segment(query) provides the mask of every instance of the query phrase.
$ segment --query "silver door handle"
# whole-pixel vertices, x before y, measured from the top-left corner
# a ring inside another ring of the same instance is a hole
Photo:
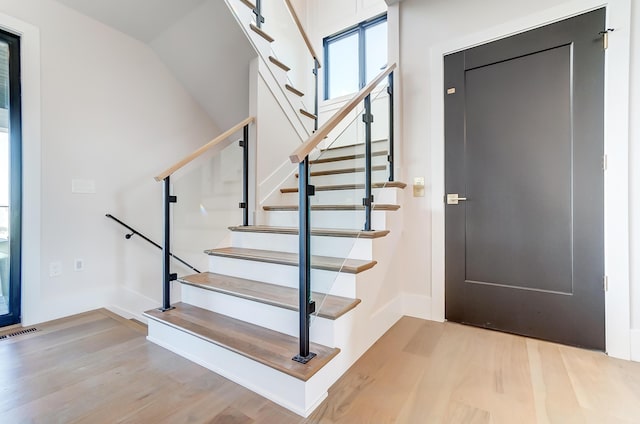
[[[465,197],[460,197],[457,193],[453,193],[451,194],[447,194],[447,204],[450,205],[455,205],[459,204],[460,201],[465,201],[468,199]]]

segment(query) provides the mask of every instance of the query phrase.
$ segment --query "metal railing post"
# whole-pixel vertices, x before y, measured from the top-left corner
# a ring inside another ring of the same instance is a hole
[[[318,60],[314,56],[314,70],[313,68],[315,91],[314,110],[315,120],[314,127],[314,131],[318,131],[319,125],[318,119],[319,117],[319,85],[318,78],[319,68],[319,64]]]
[[[249,192],[249,179],[248,175],[249,161],[249,126],[245,124],[243,131],[243,140],[240,140],[239,144],[243,149],[243,197],[242,201],[239,206],[243,209],[243,226],[249,226],[249,206],[248,202]]]
[[[389,152],[388,156],[389,170],[389,181],[392,182],[394,181],[394,132],[395,128],[394,121],[394,74],[393,72],[388,75],[388,85],[387,90],[389,97]]]
[[[262,14],[261,0],[256,0],[255,2],[255,6],[256,6],[253,12],[256,16],[256,27],[261,28],[263,23],[265,22],[264,16]]]
[[[170,227],[171,203],[175,203],[177,200],[176,196],[170,196],[170,178],[168,175],[163,181],[163,199],[164,229],[162,250],[163,254],[163,299],[161,311],[166,311],[172,309],[170,298],[171,281],[177,280],[177,274],[172,274],[170,270],[170,260],[171,256],[170,247]]]
[[[363,199],[363,205],[365,208],[365,220],[364,231],[371,231],[371,215],[374,198],[372,192],[372,130],[373,116],[371,112],[371,96],[370,94],[365,97],[365,111],[363,117],[363,121],[365,124],[365,196]]]
[[[302,363],[307,363],[317,354],[310,352],[309,345],[310,341],[309,336],[310,316],[314,311],[315,305],[311,300],[311,247],[310,208],[310,196],[314,195],[315,188],[309,184],[309,159],[307,155],[304,161],[299,164],[299,281],[299,354],[291,358],[295,361]]]

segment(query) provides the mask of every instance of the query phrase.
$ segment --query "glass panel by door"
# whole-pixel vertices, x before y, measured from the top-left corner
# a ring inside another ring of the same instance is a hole
[[[20,295],[21,223],[21,133],[20,110],[20,68],[19,37],[0,30],[0,327],[20,322]]]

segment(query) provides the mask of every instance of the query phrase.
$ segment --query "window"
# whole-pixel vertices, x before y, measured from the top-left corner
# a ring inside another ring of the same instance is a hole
[[[339,97],[357,92],[376,76],[387,63],[387,17],[384,15],[368,21],[363,22],[356,26],[324,39],[325,69],[325,89],[324,96],[325,100]]]

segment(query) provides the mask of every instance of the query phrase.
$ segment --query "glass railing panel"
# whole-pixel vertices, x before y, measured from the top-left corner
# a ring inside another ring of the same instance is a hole
[[[348,298],[356,297],[354,272],[359,269],[368,267],[372,261],[370,243],[367,237],[362,237],[365,221],[365,213],[363,202],[365,195],[365,143],[364,102],[328,136],[320,151],[316,153],[311,162],[311,182],[316,188],[316,195],[312,197],[311,225],[315,232],[311,242],[312,264],[316,267],[312,271],[312,289],[316,306],[313,323],[318,316],[330,315],[335,309],[335,302],[329,300],[328,294]],[[372,191],[376,198],[388,178],[386,130],[388,118],[386,83],[376,88],[372,93],[371,110],[374,117],[372,128],[372,181],[378,189]],[[329,263],[323,267],[323,261]]]
[[[203,251],[227,245],[229,234],[228,227],[243,224],[243,210],[238,206],[242,200],[243,184],[243,149],[234,141],[222,148],[214,149],[172,176],[172,194],[177,196],[177,202],[172,205],[172,252],[201,271],[208,270],[208,258]],[[174,260],[171,268],[180,275],[190,274],[194,272]]]

